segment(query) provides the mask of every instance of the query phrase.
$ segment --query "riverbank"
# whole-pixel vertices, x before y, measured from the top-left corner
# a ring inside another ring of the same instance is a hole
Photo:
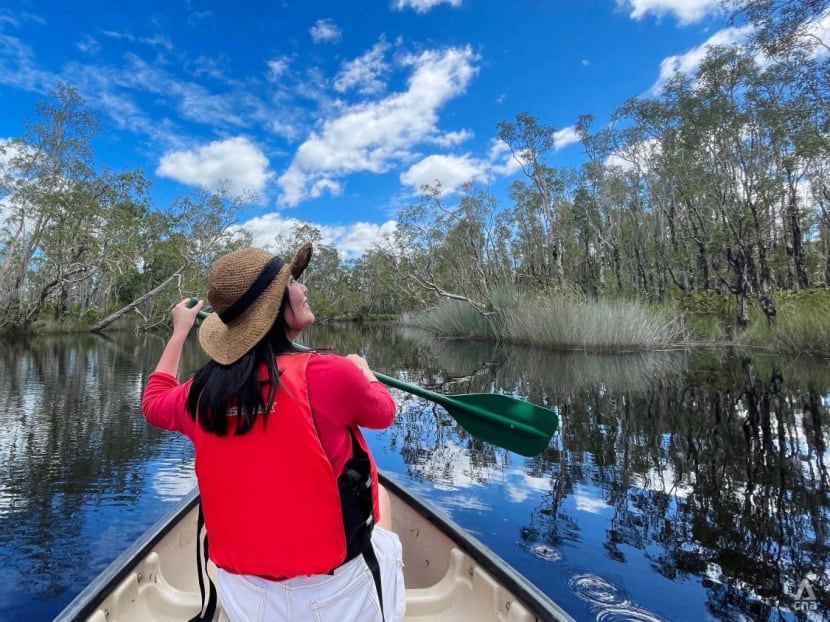
[[[729,295],[710,292],[680,297],[661,305],[648,305],[637,301],[584,299],[573,296],[522,296],[515,294],[503,296],[499,307],[485,313],[463,301],[447,300],[425,311],[404,313],[400,317],[389,315],[320,317],[318,323],[400,324],[425,329],[441,338],[470,339],[532,345],[552,350],[615,353],[681,350],[715,347],[798,355],[830,359],[830,289],[813,289],[779,294],[774,299],[776,314],[773,322],[769,322],[759,307],[750,307],[748,325],[739,331],[736,327],[734,301]],[[40,319],[27,330],[9,329],[0,332],[0,338],[24,338],[30,335],[87,333],[92,325],[75,318],[59,323]],[[167,319],[152,325],[141,325],[135,318],[128,318],[111,327],[112,331],[146,332],[157,328],[165,329]]]

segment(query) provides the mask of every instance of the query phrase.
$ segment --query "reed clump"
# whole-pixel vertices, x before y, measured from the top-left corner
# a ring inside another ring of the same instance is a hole
[[[448,300],[417,316],[408,318],[408,322],[445,337],[493,339],[514,343],[523,343],[555,349],[603,352],[624,352],[675,349],[682,347],[687,338],[687,332],[679,314],[630,301],[601,301],[581,299],[575,296],[539,297],[502,295],[500,302],[507,302],[490,312],[482,313],[471,305],[460,301]]]

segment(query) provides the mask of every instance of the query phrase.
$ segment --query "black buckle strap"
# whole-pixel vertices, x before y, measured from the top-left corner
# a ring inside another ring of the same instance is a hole
[[[385,617],[383,603],[383,598],[382,585],[379,562],[371,542],[371,540],[362,553],[368,568],[372,574],[378,597],[382,619],[385,622]]]
[[[204,529],[204,520],[203,507],[200,500],[199,504],[197,524],[197,572],[202,606],[198,614],[189,620],[189,622],[211,622],[214,618],[217,602],[217,590],[207,570],[209,555],[207,533]]]

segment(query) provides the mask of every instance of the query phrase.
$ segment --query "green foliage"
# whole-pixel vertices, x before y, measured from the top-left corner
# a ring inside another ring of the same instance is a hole
[[[91,306],[83,313],[81,317],[81,321],[85,324],[90,326],[100,319],[101,314],[99,309],[95,306]]]
[[[689,332],[694,341],[720,341],[730,334],[735,323],[736,308],[734,295],[725,292],[703,291],[680,295],[672,301],[683,318]]]
[[[734,296],[725,292],[703,291],[680,295],[676,301],[679,310],[685,315],[701,315],[712,316],[723,319],[734,316],[735,310]]]
[[[810,289],[797,292],[781,292],[776,297],[778,315],[775,323],[756,322],[752,323],[742,338],[742,342],[748,345],[778,352],[798,354],[830,358],[830,289]]]

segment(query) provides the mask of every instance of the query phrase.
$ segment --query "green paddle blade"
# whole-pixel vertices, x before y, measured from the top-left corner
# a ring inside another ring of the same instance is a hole
[[[378,379],[386,385],[427,399],[444,407],[455,420],[472,435],[484,441],[507,449],[524,456],[535,456],[546,448],[558,426],[558,417],[554,411],[503,394],[473,394],[447,395],[433,392],[419,386],[406,383],[400,380],[377,372],[373,372]]]
[[[444,406],[453,418],[472,435],[486,442],[509,449],[515,453],[529,457],[537,455],[547,448],[553,435],[558,427],[558,418],[555,412],[545,408],[501,394],[466,394],[450,396],[456,404]]]

